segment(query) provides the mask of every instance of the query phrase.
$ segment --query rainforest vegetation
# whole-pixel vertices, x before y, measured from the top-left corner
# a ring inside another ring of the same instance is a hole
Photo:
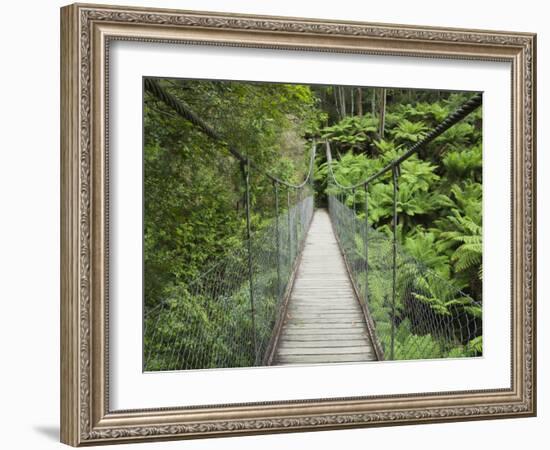
[[[144,96],[144,298],[145,313],[176,297],[217,263],[242,250],[246,237],[245,195],[242,166],[227,150],[231,145],[253,160],[256,166],[291,182],[300,182],[307,172],[311,142],[320,142],[315,164],[315,202],[318,207],[326,207],[328,194],[340,194],[343,204],[356,210],[358,220],[365,220],[365,190],[341,194],[329,182],[327,162],[321,143],[327,138],[331,143],[335,178],[343,185],[354,184],[373,174],[422,138],[475,93],[425,90],[257,83],[225,81],[162,79],[157,82],[169,93],[186,104],[200,117],[211,125],[223,139],[214,140],[145,89]],[[398,194],[398,239],[400,248],[438,278],[481,305],[482,298],[482,115],[480,108],[401,164]],[[393,215],[392,178],[390,173],[368,187],[368,223],[377,233],[390,236]],[[250,170],[251,224],[254,233],[260,233],[274,221],[275,207],[272,182],[257,170]],[[204,299],[187,298],[186,307],[200,324],[201,334],[192,338],[202,345],[222,346],[208,335],[212,318]],[[432,292],[419,299],[439,314],[445,314],[445,309],[457,299]],[[446,351],[445,356],[481,355],[481,336],[479,332],[459,350]],[[400,332],[405,340],[414,330],[402,319]],[[163,322],[166,329],[177,327],[177,314]],[[481,318],[481,307],[468,306],[470,315]],[[144,344],[146,353],[153,345],[151,335]],[[160,359],[149,368],[166,368]],[[282,188],[279,198],[286,199],[287,192]],[[235,350],[226,346],[224,350],[228,355]],[[198,346],[196,342],[187,341],[183,345]],[[237,365],[251,364],[243,359]]]

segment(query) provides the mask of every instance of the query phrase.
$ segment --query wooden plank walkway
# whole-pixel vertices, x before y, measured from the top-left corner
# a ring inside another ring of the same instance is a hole
[[[362,310],[356,298],[336,239],[328,212],[323,209],[317,209],[314,214],[288,304],[287,313],[273,361],[274,365],[353,362],[377,360],[368,333]]]

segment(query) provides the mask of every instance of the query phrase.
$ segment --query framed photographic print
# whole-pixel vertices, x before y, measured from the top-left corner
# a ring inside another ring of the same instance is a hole
[[[62,102],[61,441],[74,446],[96,444],[526,416],[536,414],[535,289],[535,34],[503,32],[74,4],[61,9]]]

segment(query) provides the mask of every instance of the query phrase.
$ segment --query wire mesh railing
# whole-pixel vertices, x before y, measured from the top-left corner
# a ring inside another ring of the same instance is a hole
[[[233,252],[203,272],[201,276],[188,284],[174,289],[170,297],[144,313],[143,352],[143,366],[145,371],[157,371],[258,366],[264,364],[273,339],[277,321],[282,315],[281,310],[303,242],[313,215],[313,197],[307,188],[298,191],[296,202],[292,206],[289,193],[287,208],[277,208],[279,213],[268,225],[250,235],[250,246],[245,241],[243,247]]]
[[[380,359],[389,360],[400,360],[479,356],[482,352],[481,338],[482,334],[482,309],[480,304],[409,255],[389,236],[375,230],[365,222],[365,218],[359,219],[354,210],[345,205],[337,195],[329,194],[329,212],[355,288],[368,313],[374,344]]]

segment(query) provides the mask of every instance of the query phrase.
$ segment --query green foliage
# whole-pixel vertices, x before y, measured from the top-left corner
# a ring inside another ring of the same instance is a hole
[[[336,124],[330,127],[326,127],[321,130],[321,137],[327,139],[344,144],[344,148],[360,148],[362,143],[364,143],[368,138],[374,136],[378,129],[378,120],[368,113],[362,116],[350,116],[346,117]]]
[[[222,143],[205,136],[199,129],[146,92],[144,104],[144,242],[145,298],[146,305],[153,306],[167,297],[173,287],[183,285],[197,276],[208,263],[241,246],[244,233],[244,189],[240,167]],[[308,86],[292,85],[166,79],[158,82],[173,95],[188,104],[197,114],[209,122],[227,142],[238,147],[240,152],[253,158],[255,162],[292,181],[301,179],[307,168],[308,147],[303,138],[305,131],[314,127],[321,115],[316,108],[316,100]],[[255,207],[254,225],[261,225],[256,218],[273,209],[272,186],[268,180],[253,171],[251,179],[254,188],[251,194]]]
[[[481,221],[482,215],[481,206],[481,199],[482,193],[481,184],[473,182],[464,182],[460,185],[455,184],[450,189],[455,202],[454,206],[446,217],[436,220],[433,230],[438,237],[437,245],[441,252],[449,256],[457,279],[462,281],[463,285],[468,286],[473,296],[481,299],[482,259],[483,246],[482,241],[482,228]]]
[[[247,283],[235,287],[226,299],[214,298],[214,294],[203,296],[188,288],[215,262],[243,249],[245,235],[244,186],[240,165],[227,150],[227,143],[253,159],[256,164],[290,181],[301,181],[307,169],[310,146],[303,135],[317,131],[324,116],[309,86],[274,84],[165,79],[158,81],[164,89],[186,104],[217,131],[224,141],[217,141],[205,135],[193,124],[179,116],[165,104],[146,92],[144,99],[144,284],[145,310],[160,311],[160,316],[152,313],[144,344],[145,351],[154,357],[148,361],[148,370],[173,369],[175,348],[187,349],[183,355],[192,355],[200,349],[206,367],[251,365],[251,322]],[[274,212],[273,185],[258,171],[251,171],[252,231],[256,231],[267,225]],[[264,296],[261,304],[267,318],[276,300]],[[265,272],[257,280],[269,287],[276,275]],[[258,329],[270,334],[271,324],[258,321]],[[193,368],[197,361],[180,361],[184,367]],[[286,197],[286,191],[281,190],[280,195]]]
[[[449,280],[451,271],[450,261],[447,255],[439,253],[435,244],[436,242],[436,237],[435,233],[423,230],[419,225],[410,235],[405,237],[404,243],[404,247],[409,254],[418,261],[422,261],[425,265],[433,270],[443,278]]]
[[[401,150],[402,146],[395,143],[394,141],[390,140],[380,139],[382,140],[377,140],[373,142],[374,145],[380,154],[384,155],[384,156],[388,154],[395,155]]]
[[[418,103],[413,106],[409,104],[404,107],[401,112],[408,120],[419,120],[432,123],[441,123],[452,111],[445,105],[439,102],[430,103],[422,102],[423,103]]]
[[[443,165],[445,168],[448,179],[452,181],[458,181],[466,179],[473,180],[480,182],[481,180],[482,158],[481,146],[479,145],[473,146],[475,147],[458,150],[449,151],[444,157],[442,161]]]
[[[384,131],[380,129],[380,115],[374,89],[300,85],[165,79],[158,82],[173,95],[186,103],[202,118],[212,125],[223,138],[223,143],[211,139],[146,92],[144,99],[144,291],[146,311],[164,303],[158,323],[148,324],[158,335],[145,334],[145,348],[157,356],[149,362],[149,370],[170,369],[174,349],[162,344],[175,334],[179,336],[174,345],[192,352],[199,348],[206,354],[215,355],[206,363],[209,368],[230,360],[232,366],[252,366],[248,288],[244,281],[223,301],[191,294],[188,286],[214,262],[243,247],[245,234],[244,187],[240,165],[227,151],[228,143],[253,159],[258,166],[293,182],[301,181],[307,169],[310,138],[330,139],[333,149],[335,179],[343,185],[357,184],[402,154],[468,98],[470,94],[388,89]],[[400,165],[397,205],[399,245],[442,280],[418,275],[407,261],[399,261],[397,316],[393,323],[389,320],[391,307],[387,293],[391,291],[388,262],[391,258],[392,246],[375,243],[369,253],[369,307],[387,353],[389,332],[393,329],[395,359],[476,356],[482,353],[482,337],[445,346],[439,336],[408,317],[404,293],[411,289],[412,298],[439,321],[449,317],[450,308],[461,308],[468,316],[481,320],[481,308],[455,295],[457,288],[481,302],[482,254],[482,166],[481,111],[477,111]],[[382,234],[391,234],[393,215],[393,184],[390,172],[370,185],[367,192],[362,188],[343,194],[334,186],[326,185],[331,175],[323,154],[317,157],[315,179],[319,194],[339,194],[344,204],[355,209],[360,219],[365,219],[364,204],[368,200],[368,223]],[[270,226],[274,211],[273,184],[257,170],[250,173],[253,229],[257,231]],[[267,340],[277,299],[265,293],[257,325],[263,341]],[[257,286],[272,286],[276,274],[266,271],[257,273]],[[348,239],[357,256],[364,257],[364,243],[359,236]],[[245,344],[240,349],[230,343],[237,341]],[[281,188],[281,200],[288,194]]]
[[[369,249],[369,276],[368,289],[363,280],[359,279],[360,290],[368,292],[369,309],[375,323],[378,336],[388,358],[393,331],[393,358],[404,359],[475,356],[482,354],[482,338],[474,336],[469,342],[462,342],[460,333],[453,335],[453,327],[464,326],[456,322],[457,315],[466,321],[481,323],[482,279],[482,172],[481,112],[476,112],[438,137],[435,141],[400,165],[396,207],[398,220],[397,239],[402,251],[415,259],[410,261],[400,255],[397,262],[396,315],[393,319],[391,302],[392,282],[391,276],[394,188],[390,170],[368,186],[368,222],[373,227]],[[374,134],[361,142],[361,146],[349,148],[335,144],[337,158],[333,165],[335,177],[340,184],[347,186],[357,183],[384,167],[421,139],[468,98],[468,94],[449,94],[434,101],[426,95],[419,103],[388,104],[386,112],[386,131],[383,140]],[[354,206],[360,218],[364,219],[365,192],[360,188],[354,195],[329,184],[327,192],[337,196],[348,207]],[[364,242],[356,237],[354,247],[357,258],[364,258]],[[450,335],[442,336],[434,324],[443,324],[447,322]],[[424,312],[418,317],[410,316],[411,301]],[[328,176],[326,164],[321,163],[318,177]]]
[[[149,331],[145,336],[144,347],[151,356],[144,370],[150,371],[195,368],[197,356],[201,355],[202,368],[213,368],[223,366],[225,361],[231,361],[230,366],[249,366],[254,364],[251,358],[253,344],[250,331],[252,326],[250,316],[247,312],[249,305],[249,299],[245,289],[235,293],[230,300],[231,308],[227,307],[223,299],[213,302],[209,297],[191,295],[182,286],[172,289],[171,298],[160,312],[160,315],[151,315],[146,324]],[[238,347],[232,346],[236,342],[240,343]]]
[[[415,279],[415,285],[413,295],[415,299],[425,304],[429,305],[431,309],[441,316],[449,316],[451,312],[455,313],[458,307],[469,307],[469,314],[476,315],[479,307],[473,303],[471,298],[465,296],[458,290],[456,286],[441,279],[437,275],[433,275],[429,273],[425,273]]]
[[[458,346],[452,349],[448,352],[447,357],[451,358],[462,357],[473,357],[482,356],[483,350],[483,339],[481,335],[469,341],[465,346]]]
[[[482,255],[482,186],[481,112],[476,112],[444,133],[425,149],[401,163],[397,196],[398,231],[400,242],[418,259],[445,279],[464,289],[477,300],[481,301]],[[350,148],[333,163],[333,170],[337,181],[344,186],[355,184],[375,173],[403,153],[452,112],[468,98],[468,94],[454,93],[429,97],[426,93],[420,102],[412,103],[409,95],[399,92],[396,96],[405,96],[409,102],[387,104],[385,139],[380,139],[374,134],[365,136],[360,148]],[[369,221],[373,227],[387,234],[391,233],[393,216],[393,185],[391,172],[370,184],[368,191]],[[361,188],[353,195],[350,191],[344,192],[334,186],[327,186],[327,192],[344,196],[343,201],[348,207],[354,205],[361,218],[364,210],[365,192]],[[320,163],[318,179],[326,178],[328,174],[326,163]],[[352,122],[344,120],[327,129],[334,129]]]
[[[423,121],[416,122],[412,122],[406,119],[402,119],[404,120],[399,121],[396,127],[389,131],[393,138],[395,140],[400,143],[415,143],[422,139],[425,135],[428,130],[427,126]]]

